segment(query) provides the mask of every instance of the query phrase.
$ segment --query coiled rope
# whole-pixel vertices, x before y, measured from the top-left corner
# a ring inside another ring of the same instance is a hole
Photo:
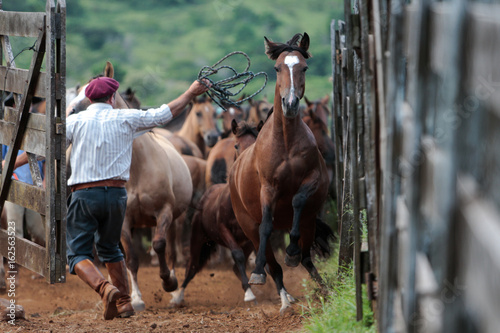
[[[267,83],[267,74],[263,72],[254,73],[249,71],[250,65],[250,58],[243,52],[239,51],[235,51],[230,53],[211,66],[204,66],[200,71],[198,75],[198,80],[206,86],[208,87],[207,95],[209,95],[215,103],[225,110],[224,104],[229,104],[238,107],[244,102],[255,96],[263,90]],[[265,79],[263,85],[254,93],[246,97],[236,101],[230,99],[242,92],[249,82],[259,76],[264,76]],[[247,65],[245,69],[242,73],[238,73],[235,69],[227,65],[219,65],[224,61],[230,57],[238,54],[243,55],[247,61]],[[219,73],[224,70],[228,70],[230,74],[229,77],[216,81],[212,80],[209,76]],[[203,80],[204,78],[210,82],[211,86],[207,85]],[[235,90],[229,90],[237,87],[239,87]],[[232,82],[237,80],[237,82]]]

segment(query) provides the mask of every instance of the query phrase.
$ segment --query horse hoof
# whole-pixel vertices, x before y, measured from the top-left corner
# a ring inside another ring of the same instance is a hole
[[[247,302],[251,302],[256,300],[256,298],[254,294],[253,293],[250,288],[248,288],[245,293],[244,301]]]
[[[260,274],[252,273],[250,277],[250,279],[248,283],[251,285],[264,285],[266,282],[266,275],[264,274]]]
[[[290,256],[287,254],[286,253],[285,260],[285,264],[290,267],[296,267],[300,264],[301,260],[301,254]]]
[[[145,304],[141,299],[140,301],[132,302],[132,306],[133,308],[136,312],[140,312],[145,310]]]
[[[280,309],[280,316],[284,316],[288,314],[294,314],[294,310],[293,307],[289,306],[285,306]]]
[[[162,285],[163,289],[167,292],[171,292],[175,291],[178,287],[178,283],[177,280],[169,281],[168,280],[168,284],[165,280],[163,280]]]

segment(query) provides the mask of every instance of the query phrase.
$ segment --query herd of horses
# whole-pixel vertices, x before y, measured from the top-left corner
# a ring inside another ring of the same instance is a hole
[[[333,187],[335,155],[327,124],[329,114],[328,97],[312,102],[304,98],[306,106],[302,106],[300,102],[304,96],[309,43],[309,36],[305,33],[296,35],[286,43],[275,43],[265,38],[266,54],[275,62],[276,82],[274,101],[270,103],[265,100],[250,100],[247,106],[228,105],[220,115],[208,97],[197,98],[189,105],[182,118],[182,123],[151,130],[134,140],[129,181],[126,186],[128,196],[126,213],[121,236],[121,241],[130,278],[132,303],[136,311],[144,310],[145,306],[138,284],[139,254],[134,243],[134,232],[142,228],[154,230],[151,245],[157,255],[163,290],[172,294],[171,304],[181,307],[184,303],[184,292],[188,284],[205,265],[219,246],[229,249],[234,263],[233,269],[237,277],[241,280],[245,301],[255,301],[250,285],[265,283],[267,274],[271,275],[281,299],[280,314],[290,309],[294,298],[285,290],[282,268],[275,258],[270,236],[281,231],[289,232],[289,243],[285,251],[285,264],[292,267],[302,264],[324,292],[326,287],[312,260],[312,247],[323,253],[329,253],[334,232],[321,218],[323,206]],[[179,286],[175,272],[180,240],[187,229],[189,251],[184,282]],[[90,102],[84,95],[85,84],[74,92],[73,99],[67,103],[67,115],[85,110]],[[140,103],[129,88],[116,98],[116,108],[140,108]],[[246,272],[246,262],[253,252],[256,256],[255,268],[248,279]],[[108,61],[102,75],[114,77],[113,65]],[[70,146],[67,153],[68,169],[70,173],[69,157],[71,150]]]

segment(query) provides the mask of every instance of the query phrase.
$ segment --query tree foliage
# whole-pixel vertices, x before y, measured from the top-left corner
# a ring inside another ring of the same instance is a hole
[[[238,0],[215,0],[207,2],[199,0],[144,0],[139,2],[130,0],[101,0],[67,1],[66,37],[67,65],[67,87],[87,82],[99,68],[100,72],[108,59],[117,67],[122,88],[132,87],[145,105],[158,105],[171,99],[188,87],[203,66],[211,65],[229,53],[235,51],[242,51],[248,54],[251,60],[251,72],[267,72],[271,80],[263,94],[274,95],[274,63],[264,55],[264,36],[276,41],[285,42],[297,32],[307,32],[311,38],[310,50],[314,57],[309,62],[310,84],[306,84],[306,93],[312,100],[331,92],[331,66],[330,21],[341,17],[344,5],[338,0],[331,1],[315,0],[304,1],[290,0],[276,0],[272,2],[261,0],[248,1]],[[3,0],[3,9],[13,11],[44,11],[46,0]]]

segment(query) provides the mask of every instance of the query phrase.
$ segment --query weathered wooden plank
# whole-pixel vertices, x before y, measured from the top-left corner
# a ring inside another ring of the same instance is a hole
[[[46,277],[49,283],[64,282],[66,269],[65,228],[66,213],[65,198],[66,181],[65,174],[65,111],[63,99],[65,92],[65,33],[66,5],[64,0],[58,0],[56,9],[54,0],[48,0],[46,8],[47,18],[46,26],[47,32],[47,53],[46,60],[47,80],[46,84],[50,92],[46,98],[47,115],[46,120],[46,141],[49,148],[46,158],[45,170],[51,182],[46,184],[46,197],[47,205],[46,220],[48,227],[46,231],[47,253],[49,269],[49,273]],[[60,127],[62,131],[55,130]]]
[[[500,324],[500,317],[498,313],[500,309],[500,291],[496,278],[500,273],[500,258],[498,254],[500,250],[500,223],[500,212],[497,206],[488,199],[482,197],[479,186],[473,179],[464,175],[460,175],[458,184],[460,214],[459,218],[465,226],[461,241],[462,256],[458,255],[463,264],[461,273],[463,274],[460,286],[454,286],[467,300],[469,308],[474,309],[474,314],[481,325],[480,331],[487,332],[496,332]]]
[[[45,131],[41,131],[37,129],[28,128],[22,141],[21,142],[20,149],[38,155],[45,156],[46,152],[46,138]],[[15,124],[2,121],[0,121],[0,143],[11,146],[11,141],[15,132]]]
[[[12,68],[8,68],[5,66],[0,66],[0,90],[3,90],[19,94],[23,94],[27,83],[28,79],[29,70],[24,69]],[[46,72],[41,72],[38,78],[36,86],[34,93],[35,96],[45,98],[46,90]]]
[[[28,267],[32,271],[44,276],[47,274],[48,268],[46,264],[46,253],[45,248],[37,244],[23,238],[15,236],[15,262],[25,267]],[[9,255],[8,246],[12,236],[9,236],[7,230],[0,229],[0,254],[8,259]]]
[[[4,11],[0,11],[0,35],[5,35],[21,37],[37,37],[42,30],[44,25],[44,21],[45,13],[41,12],[20,12]]]
[[[449,65],[450,58],[449,57],[450,48],[448,42],[453,31],[454,26],[452,23],[452,16],[454,13],[451,7],[451,3],[437,2],[432,4],[430,11],[430,25],[432,33],[429,34],[430,56],[429,62],[432,69],[435,73],[442,73]]]
[[[486,103],[494,111],[500,114],[500,95],[498,92],[500,88],[500,66],[498,66],[498,60],[500,56],[500,15],[500,5],[481,4],[477,3],[469,5],[467,14],[468,24],[467,36],[468,34],[466,49],[467,53],[468,67],[465,80],[468,92],[471,96],[468,102],[473,104],[474,98],[478,101]]]
[[[15,203],[19,205],[30,209],[44,215],[46,211],[46,207],[45,190],[42,188],[19,181],[13,179],[11,185],[7,198],[8,201]]]
[[[35,47],[37,51],[33,56],[28,77],[28,84],[25,88],[23,95],[23,98],[19,107],[21,114],[19,118],[16,122],[11,148],[7,153],[6,157],[5,170],[2,174],[2,185],[0,191],[0,210],[2,210],[5,199],[8,193],[11,181],[11,177],[14,167],[15,158],[22,142],[26,128],[29,113],[29,109],[35,90],[37,80],[39,76],[45,52],[46,33],[44,29],[42,29],[37,39]]]
[[[40,114],[30,113],[28,116],[27,129],[32,129],[40,131],[45,131],[45,114]],[[10,107],[6,107],[5,110],[4,121],[12,123],[15,123],[17,118],[19,117],[19,111],[16,109]]]

